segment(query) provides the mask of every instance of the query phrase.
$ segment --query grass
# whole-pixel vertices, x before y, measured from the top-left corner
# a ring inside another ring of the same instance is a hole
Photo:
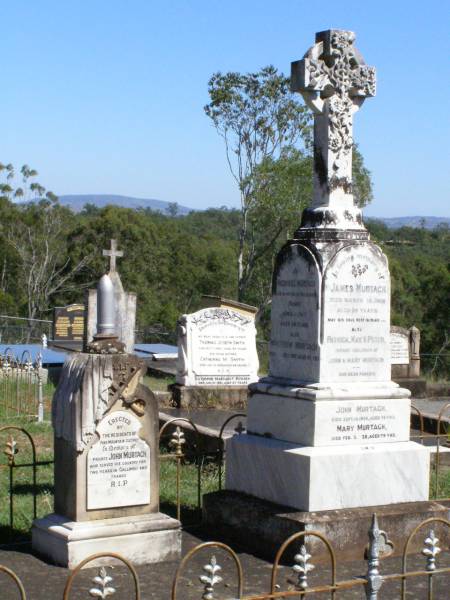
[[[33,519],[33,489],[32,468],[25,466],[32,462],[32,450],[27,438],[22,432],[11,430],[0,433],[0,544],[12,541],[27,541],[30,537],[30,530]],[[194,461],[186,460],[181,469],[181,507],[183,523],[188,524],[199,521],[200,517],[198,502],[198,468]],[[160,464],[160,499],[161,509],[171,515],[176,517],[177,507],[176,478],[177,472],[176,460],[163,449]],[[32,436],[36,446],[37,462],[53,461],[53,431],[50,423],[35,423],[23,418],[9,419],[5,425],[25,428]],[[53,511],[53,464],[37,465],[37,518],[41,517]],[[9,529],[10,510],[9,495],[9,479],[10,471],[4,449],[10,435],[17,441],[15,459],[16,465],[13,469],[13,531]],[[201,494],[218,490],[218,477],[217,464],[206,460],[201,467]]]
[[[20,467],[21,464],[30,464],[32,455],[29,443],[25,435],[19,432],[11,432],[17,443],[18,452],[15,456],[16,465],[13,470],[14,483],[13,488],[14,516],[13,531],[9,531],[9,469],[4,451],[10,432],[2,432],[0,436],[0,528],[0,543],[15,541],[28,540],[30,536],[30,529],[33,518],[32,469],[28,467]],[[186,460],[181,469],[181,517],[184,525],[199,522],[200,514],[198,503],[198,468],[194,460]],[[160,465],[160,498],[161,510],[175,517],[177,500],[176,485],[176,460],[162,447]],[[9,421],[5,424],[25,428],[32,435],[36,445],[38,462],[53,461],[53,432],[50,423],[38,423],[19,418]],[[37,517],[53,512],[53,464],[37,466]],[[216,463],[210,459],[204,459],[201,465],[201,495],[218,489],[218,468]],[[437,498],[450,498],[450,466],[442,465],[439,472],[438,491]],[[436,476],[432,468],[430,486],[430,499],[433,496]]]
[[[163,376],[159,377],[147,375],[144,378],[144,385],[148,386],[152,391],[167,391],[168,385],[175,383],[175,376]]]

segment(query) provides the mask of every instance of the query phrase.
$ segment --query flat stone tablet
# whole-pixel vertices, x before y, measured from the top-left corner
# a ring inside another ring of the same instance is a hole
[[[116,411],[111,413],[102,420],[98,426],[97,431],[101,439],[88,450],[87,463],[87,510],[100,509],[149,504],[150,500],[150,448],[146,442],[139,437],[141,426],[140,420],[129,411]]]

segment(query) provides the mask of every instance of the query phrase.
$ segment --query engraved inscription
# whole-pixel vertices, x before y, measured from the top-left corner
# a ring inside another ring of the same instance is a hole
[[[410,359],[409,354],[409,341],[408,337],[400,333],[391,332],[390,337],[391,364],[409,364]]]
[[[319,350],[318,337],[319,309],[320,299],[319,295],[320,277],[319,270],[314,260],[306,255],[308,251],[300,246],[292,250],[292,255],[286,259],[279,269],[276,276],[276,288],[272,297],[272,328],[270,346],[270,376],[312,381],[318,377],[319,371]]]
[[[328,402],[324,405],[319,406],[319,416],[321,427],[316,442],[322,445],[360,444],[368,442],[373,443],[380,443],[406,441],[409,437],[408,419],[409,413],[409,402],[403,400],[399,402],[388,400],[378,400],[376,401],[363,401],[359,402],[351,401]]]
[[[191,320],[191,341],[192,371],[195,385],[236,385],[245,386],[256,379],[255,369],[256,365],[255,330],[253,321],[233,311],[220,309],[201,310]],[[216,315],[217,319],[211,317]]]
[[[385,258],[371,247],[363,244],[357,247],[345,248],[339,252],[328,268],[325,278],[324,296],[323,345],[325,350],[326,366],[325,376],[327,381],[342,381],[355,379],[361,381],[386,381],[390,379],[389,343],[390,339],[390,293],[389,274]]]
[[[102,509],[147,504],[150,500],[150,449],[147,443],[138,436],[141,424],[138,418],[128,411],[114,411],[101,421],[97,429],[100,439],[88,452],[87,461],[87,509]]]

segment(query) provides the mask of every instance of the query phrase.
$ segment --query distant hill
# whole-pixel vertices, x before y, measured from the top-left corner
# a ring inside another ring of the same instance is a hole
[[[167,210],[170,203],[168,202],[156,199],[148,199],[131,197],[118,195],[100,194],[86,194],[82,195],[63,195],[58,197],[61,204],[69,207],[75,212],[80,212],[86,204],[92,204],[100,208],[104,207],[108,205],[113,205],[136,209],[139,208],[147,208],[167,214]],[[188,214],[192,209],[178,204],[178,215]]]
[[[433,229],[441,224],[446,224],[450,227],[450,218],[446,217],[422,216],[412,216],[408,217],[395,217],[391,218],[375,217],[369,217],[364,220],[369,221],[380,221],[390,228],[394,229],[404,227],[414,227],[419,228],[423,226],[427,229]]]
[[[142,208],[146,208],[166,214],[168,213],[169,202],[156,199],[148,199],[108,194],[82,194],[78,195],[63,195],[58,197],[61,204],[69,207],[75,212],[80,212],[86,204],[92,204],[100,208],[110,205],[115,205],[133,209]],[[367,217],[365,221],[380,221],[390,228],[394,229],[406,226],[411,227],[422,227],[423,222],[426,229],[433,229],[440,224],[444,223],[450,226],[450,218],[446,217],[422,216],[408,216],[406,217],[395,217],[391,218],[377,217]],[[182,205],[178,205],[178,215],[185,215],[195,210]]]

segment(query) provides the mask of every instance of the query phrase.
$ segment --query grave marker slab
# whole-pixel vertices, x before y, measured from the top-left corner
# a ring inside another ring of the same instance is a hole
[[[245,386],[257,380],[258,359],[256,349],[256,330],[253,319],[234,310],[223,308],[208,308],[181,317],[178,324],[178,350],[177,383],[187,386]]]
[[[54,308],[53,327],[53,341],[71,343],[81,346],[83,342],[85,323],[86,310],[84,304],[72,304],[67,306]]]
[[[54,562],[74,569],[82,559],[96,552],[117,552],[136,564],[173,560],[179,556],[181,548],[180,522],[159,512],[159,422],[157,401],[153,393],[141,383],[146,370],[145,361],[124,352],[124,344],[119,341],[114,330],[114,287],[110,277],[104,274],[98,285],[98,304],[97,333],[87,352],[73,355],[66,360],[52,403],[52,420],[55,441],[54,445],[55,513],[34,522],[32,530],[33,549]]]

